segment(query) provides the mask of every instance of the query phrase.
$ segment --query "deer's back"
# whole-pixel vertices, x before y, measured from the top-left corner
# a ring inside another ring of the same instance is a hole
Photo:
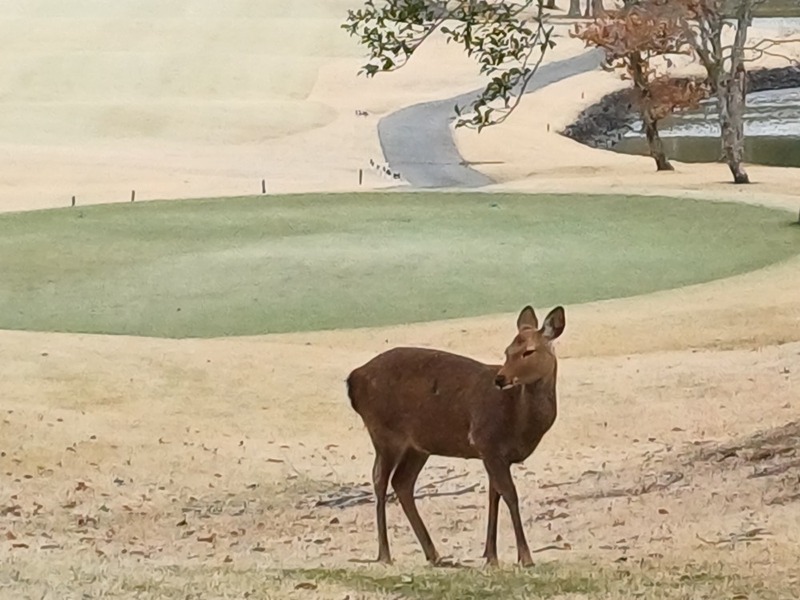
[[[497,400],[500,392],[493,384],[497,368],[460,355],[433,349],[401,347],[395,348],[377,356],[351,373],[348,379],[348,392],[353,408],[362,418],[373,439],[391,446],[412,447],[430,454],[461,457],[478,457],[470,436],[475,421],[487,412],[480,407]]]

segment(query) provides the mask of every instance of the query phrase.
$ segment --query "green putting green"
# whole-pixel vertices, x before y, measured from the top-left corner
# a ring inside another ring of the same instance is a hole
[[[0,328],[126,334],[166,337],[207,337],[380,325],[516,311],[528,302],[540,308],[643,293],[707,281],[756,269],[800,253],[800,234],[785,213],[752,206],[654,197],[408,193],[274,196],[107,205],[0,215]]]

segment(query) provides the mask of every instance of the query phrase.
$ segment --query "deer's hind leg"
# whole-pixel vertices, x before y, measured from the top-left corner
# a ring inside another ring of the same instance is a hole
[[[416,507],[414,496],[414,487],[419,474],[429,458],[427,454],[408,448],[404,453],[392,477],[392,485],[416,536],[422,547],[427,560],[432,564],[437,564],[441,561],[438,553]]]
[[[399,457],[397,453],[389,449],[375,446],[376,454],[372,472],[374,491],[376,498],[376,522],[378,533],[379,549],[377,561],[388,564],[392,563],[388,539],[386,515],[386,502],[388,482],[397,465]]]

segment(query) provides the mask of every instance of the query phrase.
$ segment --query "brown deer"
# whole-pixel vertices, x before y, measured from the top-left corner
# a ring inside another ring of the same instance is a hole
[[[523,462],[535,449],[556,418],[557,359],[550,342],[560,336],[565,326],[565,312],[559,305],[547,315],[541,328],[532,306],[525,306],[517,320],[518,333],[505,351],[505,364],[489,365],[470,358],[435,349],[400,347],[386,351],[351,372],[347,380],[348,393],[353,409],[361,416],[375,448],[375,458],[372,474],[377,507],[378,562],[391,563],[386,521],[386,496],[389,479],[429,563],[438,564],[442,562],[415,505],[414,488],[419,474],[431,455],[482,460],[489,478],[488,521],[484,555],[489,565],[497,565],[497,521],[500,496],[505,501],[511,514],[520,564],[528,566],[533,564],[519,512],[517,492],[510,471],[510,464]]]

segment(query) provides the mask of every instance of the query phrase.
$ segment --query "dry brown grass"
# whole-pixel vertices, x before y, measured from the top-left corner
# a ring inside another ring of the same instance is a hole
[[[365,432],[347,403],[342,382],[348,370],[381,348],[425,330],[424,326],[353,332],[350,344],[340,342],[347,332],[238,340],[162,340],[2,332],[0,342],[4,403],[0,431],[0,541],[2,593],[9,597],[204,597],[240,597],[249,590],[256,597],[352,597],[431,597],[428,589],[471,590],[475,598],[495,584],[479,575],[441,574],[428,570],[398,506],[389,506],[390,533],[397,566],[385,571],[353,562],[372,558],[376,544],[371,503],[344,509],[314,507],[314,502],[341,487],[367,484],[372,452]],[[798,421],[798,343],[729,350],[677,351],[616,354],[604,339],[598,356],[590,356],[594,330],[576,325],[600,314],[605,327],[629,321],[633,299],[574,309],[568,357],[561,361],[561,416],[539,451],[516,474],[530,539],[545,564],[531,583],[522,574],[505,575],[507,586],[544,585],[544,591],[564,588],[563,597],[623,597],[636,587],[644,597],[699,597],[732,592],[759,597],[782,597],[792,576],[799,539],[795,430],[774,428]],[[421,510],[441,551],[469,567],[480,567],[485,511],[485,478],[479,463],[433,459],[419,481],[433,492],[476,488],[457,496],[437,495],[420,500]],[[485,337],[461,333],[461,342],[446,343],[454,323],[428,324],[429,339],[468,352],[488,345]],[[514,557],[512,536],[505,515],[501,519],[501,555],[507,565]],[[493,337],[506,338],[514,320],[507,315]],[[643,331],[636,339],[649,351],[654,340]],[[617,331],[622,349],[630,350],[632,339]],[[401,577],[410,571],[419,585],[410,587]],[[313,579],[314,590],[293,587]],[[634,323],[622,331],[637,336]],[[635,575],[620,575],[631,564]],[[779,298],[765,295],[767,305]]]

